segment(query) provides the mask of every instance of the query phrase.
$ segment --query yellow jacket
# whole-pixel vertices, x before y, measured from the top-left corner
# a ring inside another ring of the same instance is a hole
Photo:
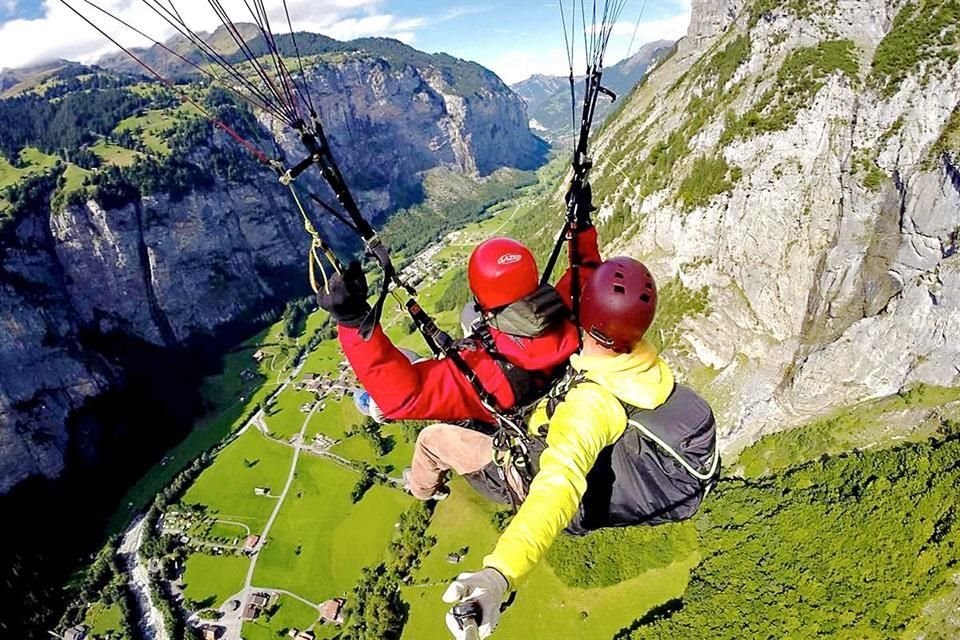
[[[586,476],[602,450],[619,440],[626,427],[626,413],[621,402],[644,409],[654,409],[666,401],[675,385],[672,371],[648,342],[642,341],[631,353],[614,356],[571,356],[571,367],[584,374],[587,381],[575,386],[557,408],[550,420],[546,440],[547,446],[540,459],[540,471],[533,480],[526,499],[490,555],[484,559],[484,566],[496,568],[514,585],[535,566],[559,534],[570,522],[576,513],[587,486]],[[530,429],[538,430],[548,423],[545,402],[541,404],[530,420]]]

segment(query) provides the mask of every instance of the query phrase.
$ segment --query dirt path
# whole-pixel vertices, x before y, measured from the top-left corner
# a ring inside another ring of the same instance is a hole
[[[244,584],[245,589],[249,589],[261,551],[267,539],[269,532],[281,509],[294,479],[296,468],[303,446],[303,438],[308,425],[316,410],[315,406],[307,415],[302,425],[297,442],[294,446],[294,453],[290,468],[284,488],[270,517],[260,535],[260,539],[253,553]]]

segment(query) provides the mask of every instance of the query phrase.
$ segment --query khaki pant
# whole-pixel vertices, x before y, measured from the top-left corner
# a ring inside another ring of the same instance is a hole
[[[450,424],[439,423],[428,426],[420,432],[416,441],[411,467],[409,482],[409,488],[412,495],[421,500],[429,500],[444,483],[447,472],[451,470],[460,475],[472,474],[482,470],[493,462],[493,441],[491,437],[474,430]],[[519,479],[511,474],[509,480],[517,495],[523,496],[522,485]]]

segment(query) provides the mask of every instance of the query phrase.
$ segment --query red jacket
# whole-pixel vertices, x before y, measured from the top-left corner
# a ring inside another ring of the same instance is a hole
[[[364,341],[356,328],[342,326],[338,328],[341,346],[359,381],[386,417],[394,420],[411,419],[453,420],[474,419],[492,421],[493,417],[482,405],[473,387],[450,359],[428,360],[413,364],[390,341],[378,325],[369,341]],[[561,325],[534,338],[522,338],[505,334],[491,327],[490,331],[497,349],[502,356],[522,369],[551,374],[580,348],[578,328],[569,320]],[[499,364],[478,344],[476,349],[464,349],[460,351],[462,358],[476,373],[484,388],[494,396],[502,407],[508,408],[515,405],[514,393]],[[578,233],[578,245],[582,267],[579,281],[583,282],[600,262],[596,230],[592,227]],[[557,285],[558,290],[569,304],[571,275],[569,268]]]

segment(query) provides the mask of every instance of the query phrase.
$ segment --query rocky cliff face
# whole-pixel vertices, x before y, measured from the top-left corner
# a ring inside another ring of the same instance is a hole
[[[0,347],[0,493],[35,473],[54,478],[61,470],[71,445],[67,426],[72,415],[91,399],[122,382],[126,371],[90,344],[85,334],[162,347],[176,347],[254,315],[292,291],[303,290],[304,236],[281,188],[232,185],[230,189],[191,194],[175,203],[165,196],[151,197],[119,209],[106,210],[93,201],[59,211],[35,210],[5,231],[0,263],[3,328]],[[156,372],[176,377],[177,371]]]
[[[287,191],[269,176],[244,183],[217,182],[213,190],[194,191],[177,200],[163,193],[146,196],[120,208],[108,209],[93,201],[65,207],[37,206],[3,227],[0,254],[0,414],[0,494],[31,475],[58,476],[75,446],[68,425],[86,403],[123,383],[128,373],[121,359],[105,356],[103,344],[132,342],[150,348],[175,348],[209,339],[224,328],[248,321],[296,293],[306,293],[304,262],[306,238]],[[345,174],[367,216],[378,220],[422,198],[422,172],[442,165],[470,175],[484,175],[500,167],[535,168],[545,146],[528,131],[523,103],[493,74],[472,63],[445,61],[403,48],[407,61],[350,51],[307,71],[317,106]],[[298,142],[277,129],[277,142],[292,162],[300,161],[304,153]],[[96,426],[84,419],[84,439],[97,439]],[[320,223],[334,237],[345,232],[323,218]],[[198,148],[189,158],[202,166],[204,148]],[[233,144],[221,134],[218,144]],[[312,186],[322,188],[316,175]]]
[[[959,153],[960,53],[955,2],[928,2],[922,9],[896,0],[871,0],[803,3],[727,0],[695,3],[690,32],[673,57],[656,71],[600,141],[595,191],[605,195],[602,217],[626,230],[610,249],[643,257],[663,281],[675,275],[689,290],[705,287],[710,299],[707,314],[683,321],[681,344],[672,354],[682,368],[699,373],[721,409],[724,442],[733,449],[769,431],[786,428],[835,407],[894,393],[915,383],[960,385],[960,258],[957,254],[960,207]]]
[[[426,60],[417,66],[359,52],[339,61],[319,64],[308,71],[308,85],[341,168],[368,214],[375,218],[416,202],[422,195],[422,172],[445,165],[463,173],[484,176],[501,167],[532,169],[542,163],[546,145],[529,131],[524,103],[490,71],[471,64],[470,76],[459,81],[450,77],[445,69]],[[296,138],[268,120],[264,121],[275,132],[289,158],[299,158],[304,154]],[[315,179],[312,185],[322,188]]]

